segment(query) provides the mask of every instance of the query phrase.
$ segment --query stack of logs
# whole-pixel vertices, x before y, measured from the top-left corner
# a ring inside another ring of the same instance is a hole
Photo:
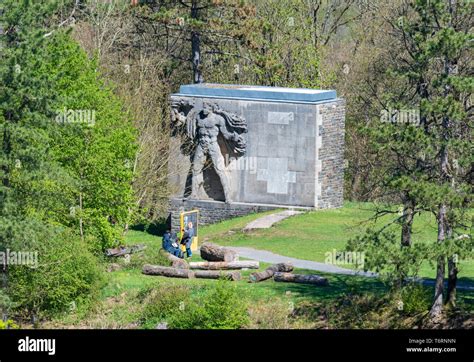
[[[269,266],[265,271],[252,273],[249,278],[249,282],[253,282],[254,283],[269,279],[273,277],[276,282],[291,282],[298,283],[311,284],[321,286],[327,286],[329,281],[325,278],[315,275],[293,274],[293,265],[286,263],[279,263]]]
[[[241,275],[239,269],[259,269],[259,262],[250,260],[240,261],[237,253],[233,250],[210,243],[204,243],[200,249],[201,257],[207,261],[201,262],[188,262],[173,255],[161,249],[159,253],[169,260],[170,266],[144,265],[142,271],[144,274],[180,278],[195,278],[218,279],[225,279],[235,281],[241,280]],[[329,285],[327,279],[316,275],[293,274],[293,265],[285,263],[279,263],[269,266],[265,271],[252,273],[249,278],[249,282],[258,282],[273,278],[278,282],[289,282],[311,284],[321,286]],[[235,270],[233,271],[223,271],[225,270]]]
[[[170,266],[144,265],[142,271],[146,275],[156,275],[180,278],[190,278],[225,279],[235,281],[242,279],[239,271],[222,271],[225,270],[253,269],[259,269],[259,261],[238,261],[238,255],[235,251],[210,243],[204,243],[200,250],[202,258],[207,261],[201,262],[188,262],[173,255],[161,249],[160,254],[164,256],[170,262]]]

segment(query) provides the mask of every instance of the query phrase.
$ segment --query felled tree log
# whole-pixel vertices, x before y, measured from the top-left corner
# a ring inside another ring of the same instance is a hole
[[[188,269],[181,269],[177,268],[151,265],[148,264],[143,266],[142,272],[147,275],[154,275],[170,277],[183,278],[189,278],[222,279],[237,281],[241,279],[240,272],[236,271],[230,272],[204,270],[192,271]]]
[[[180,269],[171,267],[167,267],[147,264],[142,267],[142,273],[148,275],[154,275],[170,277],[181,278],[194,278],[194,272],[188,269]]]
[[[275,272],[274,276],[274,280],[278,282],[292,282],[297,283],[312,284],[322,286],[327,286],[329,281],[325,278],[315,275],[310,275],[296,274],[280,272]]]
[[[184,269],[189,269],[189,265],[186,260],[177,257],[171,254],[165,250],[160,248],[159,252],[160,254],[170,261],[171,265],[173,268]]]
[[[258,282],[263,281],[269,279],[274,276],[275,272],[292,272],[294,267],[290,264],[284,263],[280,263],[269,266],[265,271],[259,272],[255,272],[249,275],[249,282]]]
[[[227,248],[216,245],[212,243],[204,243],[200,248],[200,252],[201,256],[204,260],[216,262],[221,261],[230,262],[238,260],[238,256],[237,252]]]
[[[226,272],[210,270],[195,270],[194,274],[196,278],[215,279],[224,279],[228,280],[235,281],[241,280],[241,275],[239,271]]]
[[[138,245],[133,245],[129,247],[122,246],[115,248],[106,250],[106,255],[110,257],[118,257],[127,255],[141,251],[147,248],[146,247],[146,246],[142,244],[136,244]]]
[[[190,262],[188,266],[192,269],[213,270],[222,270],[241,269],[245,268],[254,269],[259,269],[259,261],[244,261],[222,262],[211,262],[207,261],[205,262]]]

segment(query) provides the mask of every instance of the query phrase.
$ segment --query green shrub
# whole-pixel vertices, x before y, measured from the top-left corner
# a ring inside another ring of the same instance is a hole
[[[14,306],[10,298],[5,292],[5,291],[0,289],[0,312],[2,313],[9,314],[13,308]]]
[[[202,305],[194,298],[192,298],[188,300],[188,303],[184,302],[179,310],[174,310],[170,315],[168,319],[168,328],[177,329],[206,329],[206,315]]]
[[[180,286],[166,285],[154,287],[150,290],[143,292],[146,296],[142,299],[145,306],[142,315],[142,325],[146,328],[154,328],[159,322],[166,322],[168,327],[174,329],[235,329],[245,327],[249,322],[246,303],[238,293],[232,282],[220,280],[216,284],[205,288],[199,295],[191,296],[191,289]]]
[[[432,300],[432,293],[430,289],[418,284],[409,284],[401,289],[401,299],[402,303],[400,308],[404,313],[409,314],[416,314],[426,312],[430,309]]]
[[[291,329],[291,323],[292,305],[286,301],[275,298],[269,300],[257,301],[250,306],[249,311],[249,316],[250,322],[247,328],[254,329]]]
[[[168,323],[176,317],[174,316],[182,313],[183,306],[187,304],[190,298],[190,289],[184,286],[176,286],[172,285],[163,286],[159,284],[146,289],[138,295],[140,302],[144,304],[141,320],[142,324],[145,328],[154,328],[158,323],[166,321]]]
[[[206,296],[203,301],[204,317],[204,321],[203,328],[208,329],[233,329],[240,328],[248,323],[248,315],[245,301],[242,298],[239,294],[236,287],[231,281],[219,280],[216,284]]]
[[[9,277],[8,294],[15,307],[16,313],[25,317],[32,313],[38,316],[51,316],[68,310],[75,306],[88,304],[97,297],[103,280],[103,271],[96,257],[88,250],[86,242],[82,242],[77,236],[67,233],[52,235],[49,240],[45,240],[35,247],[38,254],[38,264],[36,268],[26,265],[15,265],[9,267]]]
[[[4,322],[1,319],[0,322],[0,330],[5,329],[17,329],[19,328],[17,324],[13,321],[12,320],[8,320]]]

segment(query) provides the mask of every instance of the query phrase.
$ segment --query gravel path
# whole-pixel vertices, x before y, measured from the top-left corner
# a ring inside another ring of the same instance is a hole
[[[369,277],[378,277],[377,273],[352,270],[339,267],[335,265],[312,261],[283,256],[269,251],[256,249],[248,247],[230,247],[228,248],[236,251],[242,257],[272,264],[285,262],[292,263],[295,268],[298,268],[342,275],[353,275]],[[474,291],[474,287],[472,283],[468,283],[458,282],[457,287],[459,289]],[[434,286],[434,281],[420,278],[418,281],[427,286]]]
[[[236,251],[242,257],[273,264],[285,262],[292,263],[295,268],[299,268],[324,272],[330,273],[350,275],[358,275],[370,277],[377,277],[376,273],[358,271],[342,268],[335,265],[300,259],[280,255],[264,250],[259,250],[247,247],[228,247],[228,248]]]
[[[378,277],[378,274],[373,272],[367,272],[343,268],[335,265],[300,259],[280,255],[269,251],[256,249],[248,247],[227,247],[235,251],[242,257],[272,264],[285,262],[292,263],[295,268],[307,269],[321,272],[345,275],[353,275],[369,277]],[[249,231],[253,229],[262,229],[269,228],[275,223],[294,215],[301,214],[302,211],[286,210],[281,212],[261,217],[253,221],[246,225],[243,231]],[[472,283],[466,283],[458,282],[457,289],[474,290]],[[420,278],[418,281],[424,285],[433,286],[435,281]]]

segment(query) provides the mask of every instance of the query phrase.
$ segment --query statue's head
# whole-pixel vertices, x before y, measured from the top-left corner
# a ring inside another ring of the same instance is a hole
[[[210,110],[207,108],[203,108],[200,113],[202,117],[206,117],[210,114]]]
[[[210,103],[206,102],[204,102],[202,108],[201,112],[200,112],[203,117],[207,117],[212,111],[212,105]]]

